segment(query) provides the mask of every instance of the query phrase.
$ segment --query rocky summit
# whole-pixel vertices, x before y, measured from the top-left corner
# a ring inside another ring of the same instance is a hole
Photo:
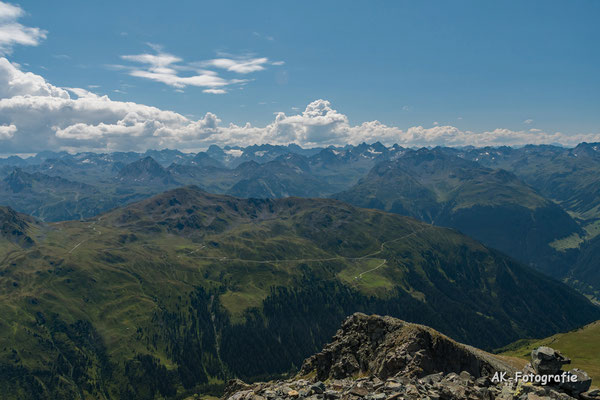
[[[513,359],[493,355],[472,347],[461,344],[426,326],[410,323],[390,317],[355,313],[344,321],[341,328],[323,350],[305,360],[299,373],[293,379],[247,384],[239,380],[230,381],[224,395],[225,400],[323,400],[468,399],[514,399],[527,400],[550,399],[576,399],[589,400],[600,399],[600,389],[590,389],[591,379],[584,371],[573,369],[563,374],[562,366],[569,363],[568,358],[548,347],[540,347],[532,352],[532,361],[521,371]],[[548,376],[557,376],[561,375],[577,375],[577,382],[555,383]]]

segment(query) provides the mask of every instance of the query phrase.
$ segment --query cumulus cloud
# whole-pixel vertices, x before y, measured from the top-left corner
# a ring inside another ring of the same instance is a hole
[[[28,72],[22,72],[17,66],[10,63],[7,59],[2,57],[0,60],[0,99],[27,95],[31,96],[52,97],[57,97],[68,98],[68,93],[65,89],[58,88],[50,84],[41,76]]]
[[[0,1],[0,55],[10,54],[14,45],[25,45],[34,46],[38,45],[40,41],[46,38],[46,31],[36,27],[26,27],[16,21],[25,14],[23,9],[18,6]]]
[[[17,129],[16,130],[16,126],[11,124],[12,125],[0,125],[0,140],[12,138]]]
[[[4,153],[31,153],[49,149],[54,150],[92,151],[141,150],[166,147],[193,150],[203,149],[212,144],[224,145],[279,144],[295,143],[304,146],[340,145],[379,141],[389,145],[396,143],[405,146],[522,145],[527,144],[558,143],[574,145],[582,141],[600,141],[600,134],[567,135],[559,132],[550,133],[533,129],[521,131],[498,129],[481,132],[464,131],[452,126],[412,127],[405,129],[372,121],[352,126],[347,116],[333,108],[329,101],[321,99],[310,102],[302,112],[293,111],[291,116],[282,112],[276,113],[273,121],[265,126],[226,124],[213,113],[207,112],[202,119],[195,120],[175,112],[131,102],[116,101],[81,88],[59,88],[46,81],[42,76],[22,71],[18,65],[10,63],[6,58],[0,58],[0,143]],[[169,58],[152,58],[145,61],[157,68],[169,68]],[[216,93],[223,88],[206,88]]]

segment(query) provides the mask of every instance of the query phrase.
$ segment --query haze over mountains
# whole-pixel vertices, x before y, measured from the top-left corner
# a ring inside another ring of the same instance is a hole
[[[185,185],[195,185],[209,192],[248,198],[331,197],[362,207],[375,208],[417,218],[436,225],[452,227],[551,276],[565,280],[585,293],[597,297],[600,284],[600,270],[596,263],[600,246],[600,145],[583,143],[572,149],[553,146],[527,146],[520,148],[461,148],[407,149],[396,145],[387,147],[378,142],[353,146],[305,149],[293,144],[288,146],[210,147],[206,152],[185,153],[174,150],[101,154],[91,153],[72,154],[47,152],[25,159],[14,157],[0,160],[0,195],[5,205],[47,221],[89,218],[116,207]]]

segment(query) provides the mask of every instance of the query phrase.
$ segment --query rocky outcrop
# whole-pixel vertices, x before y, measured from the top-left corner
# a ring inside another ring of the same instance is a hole
[[[570,361],[559,352],[543,347],[532,352],[532,361],[523,371],[519,371],[505,359],[456,342],[430,328],[389,317],[373,316],[357,313],[347,319],[328,345],[321,352],[307,358],[295,379],[248,385],[238,380],[231,381],[223,399],[232,400],[384,400],[417,399],[440,400],[461,399],[510,400],[568,399],[600,400],[600,390],[589,390],[591,381],[584,371],[573,369],[567,373],[577,375],[577,380],[568,384],[542,383],[536,381],[535,377],[563,374],[561,367]]]
[[[307,359],[302,367],[301,374],[307,374],[315,370],[317,378],[323,380],[331,378],[337,379],[360,374],[371,374],[383,379],[399,374],[405,376],[418,378],[427,375],[440,372],[447,373],[465,371],[476,378],[493,374],[498,371],[511,371],[515,369],[510,365],[490,356],[485,353],[458,343],[432,329],[425,326],[409,323],[390,317],[368,316],[357,312],[347,319],[328,345],[320,352]]]

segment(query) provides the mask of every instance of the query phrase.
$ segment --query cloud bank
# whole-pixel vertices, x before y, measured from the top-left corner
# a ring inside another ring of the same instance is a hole
[[[359,125],[350,124],[347,116],[334,109],[329,101],[321,99],[310,102],[303,111],[293,115],[277,113],[272,122],[264,126],[226,124],[213,113],[208,112],[200,120],[192,120],[178,113],[132,102],[115,101],[106,96],[99,96],[82,88],[62,88],[54,86],[39,75],[24,71],[7,59],[0,57],[0,147],[3,153],[30,153],[44,150],[101,151],[119,151],[171,148],[194,150],[204,149],[212,144],[224,145],[279,144],[295,143],[306,147],[315,146],[340,145],[379,141],[389,145],[396,143],[405,146],[432,146],[436,145],[459,146],[514,145],[556,143],[571,146],[583,141],[600,141],[600,134],[565,135],[559,132],[544,132],[536,129],[522,130],[497,129],[481,132],[464,131],[452,126],[414,127],[403,129],[374,121],[365,122]],[[169,65],[176,61],[172,58],[139,58],[154,69],[153,74],[168,74]],[[205,90],[220,90],[213,86]]]

